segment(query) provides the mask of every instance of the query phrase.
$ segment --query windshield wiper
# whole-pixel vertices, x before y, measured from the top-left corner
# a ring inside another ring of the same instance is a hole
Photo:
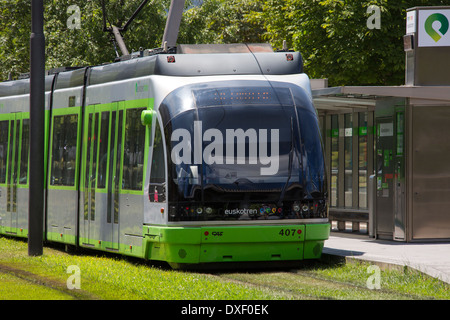
[[[288,172],[288,176],[286,181],[282,189],[279,200],[278,199],[277,206],[281,208],[285,193],[291,177],[292,171],[293,160],[294,144],[294,136],[293,131],[294,133],[293,126],[293,118],[291,117],[290,125],[291,135],[291,142],[289,155]]]

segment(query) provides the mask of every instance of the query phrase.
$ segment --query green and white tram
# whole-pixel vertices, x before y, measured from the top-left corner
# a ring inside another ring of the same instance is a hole
[[[196,53],[196,46],[179,45],[177,53],[145,53],[128,60],[97,66],[61,71],[46,76],[46,188],[44,240],[167,262],[174,268],[212,263],[278,261],[294,261],[319,258],[330,229],[327,214],[326,178],[318,119],[312,103],[309,80],[303,72],[301,55],[296,52],[276,52],[265,46],[238,45],[202,47],[201,53]],[[27,238],[28,218],[28,175],[29,151],[29,79],[0,82],[0,233]]]

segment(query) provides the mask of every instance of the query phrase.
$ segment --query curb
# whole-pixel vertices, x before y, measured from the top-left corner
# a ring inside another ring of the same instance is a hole
[[[380,257],[361,257],[341,255],[323,252],[320,260],[326,263],[332,264],[345,263],[352,263],[367,262],[378,266],[382,270],[393,270],[403,272],[407,270],[420,273],[424,275],[432,277],[437,279],[443,282],[450,284],[450,277],[446,274],[439,271],[431,267],[416,264],[415,266],[411,264],[398,261],[386,261],[386,258]]]

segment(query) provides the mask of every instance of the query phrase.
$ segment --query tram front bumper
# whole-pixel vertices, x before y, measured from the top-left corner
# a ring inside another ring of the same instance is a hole
[[[146,258],[152,260],[160,260],[172,263],[194,264],[216,262],[238,262],[315,259],[320,258],[325,240],[329,238],[330,228],[329,222],[319,224],[305,224],[270,226],[213,226],[191,227],[144,227],[144,238],[146,249]]]

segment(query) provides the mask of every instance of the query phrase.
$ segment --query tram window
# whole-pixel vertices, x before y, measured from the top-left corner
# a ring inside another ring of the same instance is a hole
[[[145,127],[141,123],[140,118],[142,111],[146,108],[139,108],[137,109],[131,109],[127,110],[126,115],[125,147],[123,165],[123,188],[131,190],[142,190],[143,178],[144,151],[145,145]]]
[[[107,171],[108,153],[108,134],[110,118],[110,111],[106,111],[101,113],[101,124],[100,135],[99,144],[100,142],[99,151],[99,158],[97,182],[97,188],[105,188],[106,186]]]
[[[75,115],[54,116],[53,133],[52,161],[51,168],[51,179],[50,181],[51,185],[70,186],[75,186],[75,180],[76,156],[77,132],[77,124],[78,116]]]
[[[29,147],[29,119],[24,119],[22,123],[22,145],[21,154],[20,167],[19,184],[26,184],[27,182],[28,169]]]
[[[8,133],[9,125],[7,120],[3,121],[0,121],[0,183],[5,183],[6,181],[7,162],[8,148]]]
[[[164,146],[162,138],[162,134],[161,129],[158,122],[157,122],[153,147],[153,151],[151,169],[150,176],[149,197],[150,201],[155,202],[165,202],[165,188],[164,184],[165,180],[165,169],[164,150]]]
[[[164,148],[162,138],[162,133],[160,128],[159,123],[157,123],[154,142],[152,161],[150,177],[150,183],[163,183],[165,180],[165,169],[164,152]]]

